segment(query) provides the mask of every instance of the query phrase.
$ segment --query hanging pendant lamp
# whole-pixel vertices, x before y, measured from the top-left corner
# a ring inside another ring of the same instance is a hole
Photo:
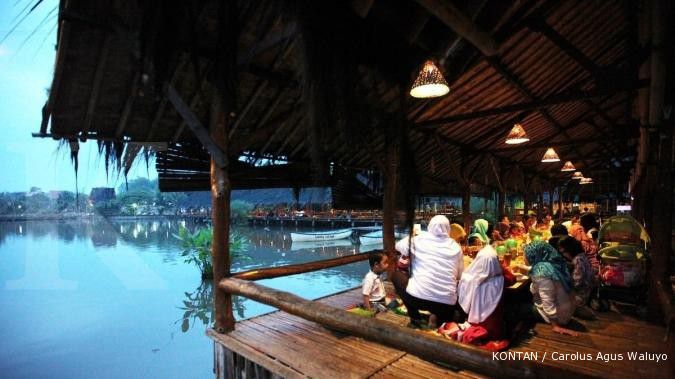
[[[424,65],[413,84],[410,93],[411,96],[417,98],[430,98],[443,96],[449,92],[449,88],[447,83],[441,72],[431,60],[427,60]]]
[[[574,165],[570,162],[572,161],[567,161],[563,166],[561,169],[562,172],[569,172],[574,171],[576,170]]]
[[[558,162],[561,160],[560,159],[557,154],[553,148],[548,148],[541,160],[541,162],[545,163],[554,162]]]
[[[580,183],[582,185],[588,184],[592,184],[593,182],[592,178],[588,178],[584,177],[585,178],[581,178]]]
[[[521,124],[516,123],[511,130],[508,135],[505,141],[506,144],[517,144],[524,143],[530,140]]]
[[[583,179],[583,175],[580,171],[577,171],[572,175],[572,179],[578,180]]]

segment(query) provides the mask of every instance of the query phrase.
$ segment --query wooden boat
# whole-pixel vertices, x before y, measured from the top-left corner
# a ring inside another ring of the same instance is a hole
[[[304,232],[290,233],[292,242],[318,241],[326,241],[344,239],[350,237],[352,233],[352,229],[340,229],[336,230],[313,232]]]
[[[383,237],[382,230],[379,230],[359,236],[359,241],[361,245],[367,245],[379,243],[383,243]],[[394,233],[396,239],[401,239],[407,234],[399,232]]]

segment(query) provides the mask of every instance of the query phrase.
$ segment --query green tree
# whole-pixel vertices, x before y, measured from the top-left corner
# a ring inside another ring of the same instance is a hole
[[[35,214],[40,213],[45,213],[51,211],[52,208],[50,199],[43,193],[38,193],[33,195],[26,198],[26,213],[31,213]]]
[[[56,200],[55,210],[58,212],[72,211],[76,209],[75,198],[75,194],[72,192],[66,191],[68,192],[60,192]]]
[[[254,205],[248,202],[241,200],[233,200],[230,205],[230,211],[231,219],[232,223],[238,224],[246,220],[250,211],[254,209]]]

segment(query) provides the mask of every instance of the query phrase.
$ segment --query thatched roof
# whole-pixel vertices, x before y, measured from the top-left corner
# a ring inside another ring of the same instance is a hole
[[[480,185],[523,191],[538,185],[546,188],[569,183],[569,173],[560,173],[560,165],[538,162],[547,147],[555,147],[562,160],[571,160],[584,174],[593,176],[602,192],[623,192],[634,163],[638,125],[633,111],[638,88],[646,84],[637,80],[638,66],[647,56],[638,46],[635,2],[608,1],[494,0],[441,2],[435,0],[271,1],[237,1],[236,88],[232,109],[230,152],[233,157],[248,156],[232,168],[235,186],[250,188],[281,185],[308,185],[312,158],[345,172],[380,170],[385,159],[385,130],[401,116],[409,121],[403,130],[421,181],[420,192],[457,191],[457,184],[469,180]],[[146,147],[156,153],[161,188],[165,190],[208,189],[208,156],[165,94],[169,83],[206,128],[208,124],[211,87],[219,26],[218,1],[113,2],[101,0],[61,1],[55,75],[40,134],[60,139],[99,140],[109,156],[124,169]],[[430,57],[438,60],[451,88],[448,96],[430,100],[414,100],[406,94],[422,62]],[[521,122],[531,139],[529,143],[512,147],[503,143],[514,122]],[[463,39],[449,25],[459,9],[460,21],[474,28]],[[293,164],[260,169],[260,163],[281,160]],[[457,8],[448,20],[447,5]]]

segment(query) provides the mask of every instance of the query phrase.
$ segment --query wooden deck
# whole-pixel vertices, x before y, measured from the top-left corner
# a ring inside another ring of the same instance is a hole
[[[440,366],[407,353],[356,337],[329,330],[318,324],[280,311],[238,322],[233,333],[220,335],[211,330],[206,333],[215,341],[216,371],[222,377],[250,377],[385,378],[485,377],[470,371]],[[668,378],[675,377],[668,344],[664,340],[666,329],[613,311],[600,314],[597,321],[574,321],[574,327],[582,332],[576,338],[552,333],[548,325],[539,324],[521,341],[517,341],[511,352],[538,352],[540,361],[545,353],[544,365],[573,367],[576,372],[597,377],[628,378],[642,377]],[[321,302],[340,308],[344,308],[361,300],[360,289],[355,289],[320,299]],[[664,362],[629,360],[628,352],[667,354],[669,359]],[[405,325],[409,319],[390,312],[377,315],[381,321]],[[562,354],[576,354],[564,360],[551,359],[554,352],[559,359]],[[609,362],[599,359],[598,353],[605,354]],[[236,367],[235,373],[225,366]],[[583,359],[590,353],[590,360]]]

